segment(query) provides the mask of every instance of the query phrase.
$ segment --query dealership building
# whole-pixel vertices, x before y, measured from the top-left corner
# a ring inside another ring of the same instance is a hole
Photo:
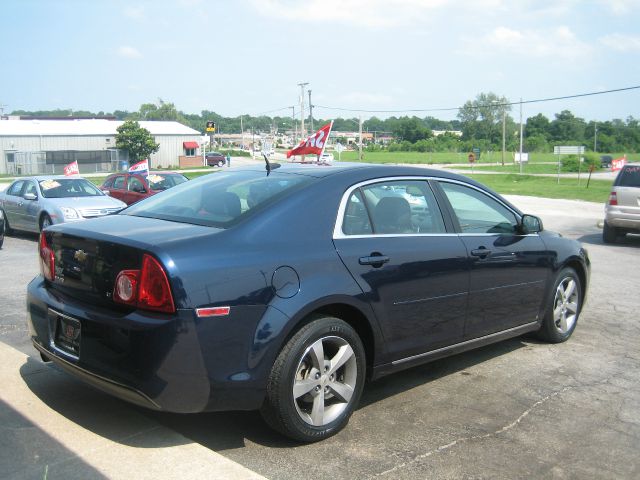
[[[124,169],[128,164],[128,152],[116,148],[116,130],[124,121],[104,119],[11,119],[0,120],[0,174],[19,175],[48,174],[57,174],[62,173],[64,166],[76,160],[81,173],[108,172]],[[148,130],[160,146],[158,151],[149,158],[151,168],[165,167],[202,166],[202,160],[200,146],[202,139],[200,132],[174,121],[139,121],[140,126]]]

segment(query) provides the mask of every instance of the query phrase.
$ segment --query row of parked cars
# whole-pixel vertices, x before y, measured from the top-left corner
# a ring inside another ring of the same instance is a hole
[[[86,179],[79,177],[57,176],[39,176],[25,177],[15,180],[4,192],[0,193],[0,247],[5,233],[14,230],[37,232],[53,224],[72,222],[99,217],[119,212],[127,206],[187,181],[183,174],[172,172],[150,172],[148,176],[124,172],[110,175],[99,188]]]

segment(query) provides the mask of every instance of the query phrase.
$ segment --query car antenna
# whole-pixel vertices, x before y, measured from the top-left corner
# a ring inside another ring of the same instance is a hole
[[[263,152],[262,154],[265,161],[265,167],[267,171],[267,177],[270,174],[272,169],[276,169],[282,166],[278,163],[273,163],[269,162],[269,160],[267,154]]]

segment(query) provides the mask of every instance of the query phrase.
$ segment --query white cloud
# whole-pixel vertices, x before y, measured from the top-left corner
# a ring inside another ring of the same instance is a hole
[[[610,34],[599,38],[599,42],[605,46],[611,49],[624,52],[629,51],[640,51],[640,35],[629,35],[614,33],[616,34]]]
[[[126,17],[138,20],[143,18],[144,16],[144,7],[140,6],[129,6],[124,9],[124,14]]]
[[[542,29],[538,30],[532,29],[518,30],[506,27],[500,26],[480,38],[468,38],[464,40],[465,47],[460,53],[473,55],[510,54],[518,55],[523,57],[554,58],[568,59],[573,58],[582,58],[590,54],[592,49],[588,44],[578,39],[569,27],[561,26],[551,29]]]
[[[131,59],[135,59],[142,58],[142,54],[136,48],[129,46],[120,46],[117,50],[117,54],[122,57]]]

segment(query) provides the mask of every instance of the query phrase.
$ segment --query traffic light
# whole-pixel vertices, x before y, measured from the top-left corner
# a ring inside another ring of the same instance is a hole
[[[212,121],[207,121],[206,124],[206,132],[215,132],[216,130],[216,123]]]

